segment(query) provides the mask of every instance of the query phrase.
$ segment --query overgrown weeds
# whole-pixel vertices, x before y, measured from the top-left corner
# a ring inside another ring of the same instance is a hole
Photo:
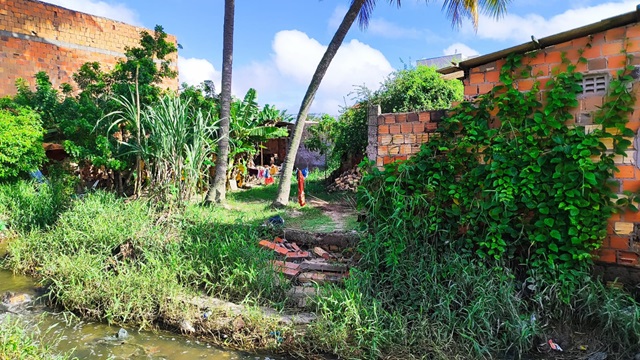
[[[398,359],[423,356],[446,359],[456,355],[471,354],[473,358],[488,358],[497,353],[504,353],[513,348],[522,353],[531,348],[532,338],[536,333],[536,323],[531,321],[525,304],[519,297],[511,274],[503,267],[491,267],[468,259],[455,253],[443,254],[430,248],[403,259],[403,265],[394,269],[391,274],[383,274],[367,266],[351,273],[344,289],[332,288],[328,294],[318,297],[317,304],[320,320],[312,328],[312,334],[323,344],[336,347],[332,351],[349,358],[365,358],[372,359],[391,356]],[[373,241],[367,238],[363,243]]]
[[[546,284],[533,291],[517,281],[508,268],[497,263],[492,266],[452,251],[442,252],[427,245],[421,252],[407,251],[392,272],[381,263],[378,269],[361,264],[361,269],[351,271],[344,288],[334,287],[324,288],[313,304],[319,319],[309,328],[307,344],[313,344],[311,351],[331,352],[348,359],[453,359],[487,359],[506,356],[519,358],[533,351],[550,338],[566,338],[576,332],[583,333],[602,347],[597,350],[612,351],[622,356],[631,356],[640,349],[639,325],[640,306],[622,290],[607,287],[585,273],[581,273],[582,285],[572,297],[570,303],[565,302],[556,284]],[[369,237],[361,242],[360,249],[367,249],[366,244],[376,241]]]
[[[34,181],[20,181],[8,183],[0,183],[0,222],[4,218],[9,228],[15,231],[22,232],[27,232],[39,229],[43,229],[54,224],[60,214],[68,207],[71,200],[72,189],[69,183],[55,181],[44,183],[38,183]]]
[[[47,231],[33,231],[11,242],[6,265],[14,270],[32,274],[40,278],[49,289],[51,299],[54,303],[88,317],[116,323],[131,323],[144,328],[153,326],[166,315],[175,314],[180,305],[174,301],[179,297],[202,292],[225,299],[237,301],[251,301],[266,305],[283,302],[286,287],[272,271],[268,261],[272,255],[259,249],[256,240],[260,238],[260,233],[256,227],[221,225],[208,218],[168,217],[158,212],[151,204],[140,200],[127,203],[111,194],[99,191],[74,202],[72,207],[61,215],[56,224]]]
[[[70,359],[70,356],[66,354],[55,354],[52,350],[55,346],[56,340],[45,338],[43,333],[36,327],[30,329],[17,318],[8,317],[0,318],[0,360],[13,360],[18,359],[41,360],[61,360]]]
[[[382,172],[374,168],[364,179],[359,201],[369,219],[370,236],[363,239],[358,246],[361,258],[357,271],[352,271],[344,289],[333,288],[315,301],[320,318],[309,334],[321,351],[331,351],[347,358],[425,358],[429,359],[519,357],[546,343],[550,339],[581,331],[601,342],[598,350],[615,351],[626,357],[640,350],[638,330],[639,304],[621,290],[607,288],[589,275],[592,254],[606,234],[606,222],[618,206],[634,207],[630,200],[613,201],[615,195],[607,185],[615,170],[614,152],[607,152],[600,138],[616,138],[616,153],[622,153],[630,142],[619,137],[631,133],[625,126],[633,100],[624,84],[632,78],[621,70],[602,113],[597,113],[596,123],[619,131],[614,135],[602,129],[590,134],[577,126],[567,126],[575,105],[576,81],[582,77],[570,63],[547,86],[547,103],[539,102],[537,84],[532,92],[522,92],[513,86],[514,78],[523,71],[520,55],[510,57],[502,68],[501,81],[505,84],[472,103],[464,104],[440,124],[439,136],[433,136],[412,159],[386,166]]]

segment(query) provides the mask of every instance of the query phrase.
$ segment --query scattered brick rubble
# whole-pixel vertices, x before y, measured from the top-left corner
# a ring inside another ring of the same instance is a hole
[[[328,189],[329,192],[340,191],[347,191],[356,192],[360,182],[362,178],[362,174],[357,166],[356,168],[347,171],[334,180],[334,183],[329,186]]]
[[[320,246],[313,247],[312,251],[306,251],[301,249],[296,243],[287,241],[277,236],[274,241],[262,240],[258,243],[261,247],[274,251],[283,259],[271,261],[275,270],[283,274],[296,283],[300,284],[325,283],[329,282],[334,283],[340,283],[348,274],[349,267],[341,261],[340,256],[326,250]]]

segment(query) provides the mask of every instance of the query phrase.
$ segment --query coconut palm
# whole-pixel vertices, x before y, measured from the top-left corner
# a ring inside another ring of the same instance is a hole
[[[218,147],[215,170],[215,179],[206,196],[206,203],[222,203],[225,201],[227,168],[229,155],[229,143],[231,99],[233,43],[234,23],[235,0],[225,0],[225,10],[223,28],[223,58],[220,101],[220,117]]]
[[[291,135],[291,139],[287,154],[284,160],[282,174],[278,190],[278,194],[273,204],[277,207],[287,206],[289,197],[292,171],[301,139],[308,112],[322,80],[332,60],[342,43],[354,21],[358,18],[360,29],[366,29],[376,4],[376,0],[352,0],[351,5],[333,37],[317,67],[303,100],[299,111],[294,129]],[[444,0],[443,7],[454,26],[459,26],[464,18],[469,18],[477,30],[479,13],[483,12],[495,17],[501,16],[506,10],[506,6],[512,0]],[[401,6],[401,0],[387,0],[392,4]]]

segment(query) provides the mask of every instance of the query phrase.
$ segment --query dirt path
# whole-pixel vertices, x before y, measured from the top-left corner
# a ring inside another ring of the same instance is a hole
[[[351,204],[347,201],[333,202],[328,202],[316,197],[310,196],[307,202],[309,206],[319,209],[326,215],[331,218],[335,225],[334,231],[342,231],[351,230],[352,224],[357,220],[357,216],[355,208],[355,204]]]

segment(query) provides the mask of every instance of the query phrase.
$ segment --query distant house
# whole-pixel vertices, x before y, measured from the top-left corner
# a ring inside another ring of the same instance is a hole
[[[40,71],[47,72],[55,89],[64,83],[75,84],[72,75],[86,62],[100,62],[103,70],[112,69],[118,60],[126,57],[125,53],[127,48],[139,46],[141,31],[153,33],[153,29],[146,29],[109,19],[72,10],[37,0],[1,0],[0,12],[0,97],[16,94],[15,82],[17,78],[22,78],[32,83],[35,74]],[[177,77],[173,79],[165,79],[161,87],[177,90],[179,85]],[[177,61],[178,57],[177,51],[167,57],[171,70],[178,71]],[[167,41],[177,44],[176,36],[168,35]]]
[[[465,56],[460,53],[455,53],[457,54],[448,55],[437,57],[421,59],[416,61],[416,65],[420,65],[436,67],[438,69],[447,68],[455,65],[465,60],[475,57],[476,56]]]
[[[640,9],[585,26],[539,39],[532,38],[532,41],[489,54],[461,61],[457,64],[440,69],[439,73],[463,80],[466,100],[471,100],[478,96],[489,92],[500,83],[500,72],[507,56],[512,53],[529,55],[523,58],[524,65],[531,65],[532,73],[542,85],[549,79],[552,71],[560,65],[563,57],[578,66],[576,71],[583,72],[582,93],[578,95],[579,104],[574,113],[574,121],[577,126],[594,127],[591,114],[603,105],[603,100],[608,90],[609,81],[626,63],[626,56],[622,52],[625,47],[628,54],[634,56],[630,63],[635,66],[633,88],[637,96],[640,88],[640,13]],[[606,278],[612,279],[616,277],[640,280],[640,213],[628,212],[623,214],[617,214],[609,220],[608,235],[598,252],[600,267]],[[620,171],[614,175],[618,193],[625,191],[640,192],[640,175],[638,147],[640,141],[637,132],[640,127],[640,101],[638,101],[627,126],[636,133],[633,144],[636,148],[627,150],[627,156],[617,156],[614,161]],[[535,81],[530,78],[516,80],[515,86],[522,91],[531,91]],[[613,149],[613,143],[603,142],[609,150]],[[577,63],[580,56],[586,58],[586,63]]]
[[[283,137],[281,138],[271,139],[262,144],[260,151],[254,158],[254,163],[261,166],[274,164],[281,165],[285,158],[289,147],[289,137]],[[308,128],[318,122],[306,121],[301,142],[299,147],[294,165],[296,167],[303,168],[307,167],[311,169],[318,168],[322,169],[326,167],[326,156],[310,150],[304,146],[304,140],[309,137]],[[286,127],[291,135],[294,128],[294,123],[282,122],[277,122],[276,127]]]

